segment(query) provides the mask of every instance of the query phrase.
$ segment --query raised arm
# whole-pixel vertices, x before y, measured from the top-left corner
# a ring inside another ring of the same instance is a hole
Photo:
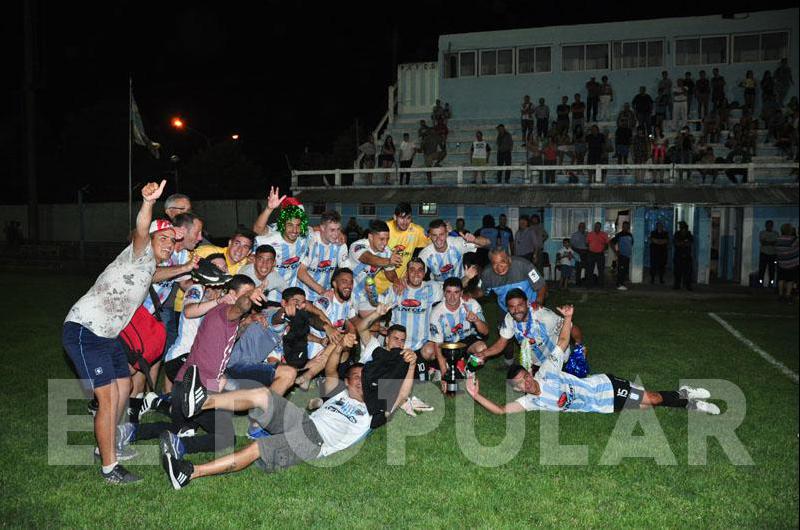
[[[228,321],[236,321],[249,312],[254,303],[259,304],[267,301],[263,293],[260,290],[256,289],[248,293],[240,296],[233,305],[229,306],[226,313],[226,317]]]
[[[403,359],[408,365],[408,369],[402,384],[399,390],[397,398],[395,402],[387,413],[390,414],[409,397],[413,386],[416,364],[416,353],[409,349],[404,349],[401,353]]]
[[[503,352],[508,343],[508,339],[501,336],[497,338],[496,342],[489,347],[485,350],[477,354],[476,355],[485,362],[489,358],[496,356]]]
[[[162,194],[166,184],[166,180],[162,180],[160,184],[153,182],[146,184],[141,191],[143,202],[137,215],[136,222],[136,228],[133,237],[133,252],[134,256],[141,256],[145,251],[150,242],[149,227],[152,220],[152,216],[153,206],[158,199]]]
[[[524,408],[518,402],[512,402],[505,405],[501,406],[480,394],[479,387],[479,382],[477,377],[468,377],[466,380],[466,388],[467,392],[473,399],[490,412],[497,415],[502,415],[512,413],[524,412]]]
[[[286,195],[280,196],[278,187],[271,187],[267,200],[267,206],[258,216],[253,226],[253,231],[259,235],[264,235],[269,232],[268,221],[270,216],[275,209],[279,208]]]
[[[356,328],[361,344],[366,345],[372,337],[372,334],[370,330],[371,326],[391,310],[392,306],[383,303],[379,303],[375,311],[360,320]]]
[[[462,237],[469,243],[475,244],[478,247],[487,247],[490,245],[490,241],[488,238],[481,236],[476,236],[470,233],[465,233]]]

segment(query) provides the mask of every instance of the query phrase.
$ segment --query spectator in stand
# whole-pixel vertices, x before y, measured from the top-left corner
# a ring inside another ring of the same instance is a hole
[[[702,120],[708,111],[709,100],[711,89],[709,80],[707,79],[705,70],[701,70],[699,73],[699,78],[695,85],[695,95],[698,105],[698,118]]]
[[[425,120],[420,120],[420,124],[418,130],[418,139],[421,143],[422,142],[424,138],[431,129],[427,124]]]
[[[425,160],[425,166],[430,167],[439,166],[446,153],[442,148],[442,140],[441,138],[434,129],[428,129],[428,131],[422,139],[422,150]],[[432,172],[428,171],[427,176],[428,184],[432,184]]]
[[[718,111],[714,110],[715,111],[707,112],[703,120],[703,128],[701,141],[704,143],[718,143],[720,139],[719,116]]]
[[[557,267],[561,274],[560,283],[560,287],[567,290],[569,282],[573,279],[574,275],[576,261],[575,257],[575,253],[571,247],[569,238],[564,238],[562,241],[562,246],[557,253]]]
[[[581,100],[580,94],[574,94],[574,100],[571,106],[571,111],[572,119],[571,132],[574,133],[574,130],[579,126],[584,127],[586,122],[585,116],[586,110],[586,105]]]
[[[774,224],[773,220],[766,220],[765,227],[759,234],[759,261],[758,280],[760,285],[767,285],[764,280],[764,276],[767,271],[769,272],[769,287],[776,286],[776,271],[775,267],[776,253],[776,243],[778,239],[778,233],[773,230]]]
[[[654,126],[659,128],[666,129],[665,125],[669,100],[668,96],[664,95],[660,95],[656,97],[655,107],[654,122]]]
[[[602,229],[602,224],[599,222],[595,222],[593,231],[586,235],[586,241],[588,250],[587,263],[587,281],[591,276],[594,287],[598,285],[602,287],[604,285],[605,263],[605,252],[608,247],[609,241],[608,235]],[[597,275],[594,274],[597,269]]]
[[[675,157],[672,161],[673,163],[682,164],[692,164],[694,161],[694,139],[690,132],[688,127],[684,125],[675,141]],[[688,170],[681,170],[681,176],[682,180],[688,180],[692,171]]]
[[[774,80],[770,71],[766,70],[763,75],[760,84],[762,99],[762,103],[776,99],[775,86]]]
[[[610,121],[610,107],[613,100],[613,90],[610,84],[607,76],[602,76],[601,81],[602,81],[599,90],[598,121]]]
[[[700,164],[713,164],[718,163],[712,146],[709,145],[704,147],[701,146],[701,150],[702,154],[699,160]],[[699,171],[701,175],[703,185],[707,176],[712,177],[712,184],[715,184],[718,172],[714,169],[700,169]]]
[[[525,95],[520,110],[521,121],[522,137],[524,142],[527,142],[528,138],[533,134],[533,121],[534,117],[533,112],[533,106],[529,95]]]
[[[539,270],[542,270],[542,266],[544,262],[544,256],[543,251],[545,243],[549,237],[549,235],[545,229],[538,214],[532,214],[530,218],[530,232],[533,248],[533,262]]]
[[[661,76],[657,88],[657,99],[665,101],[666,109],[666,113],[670,118],[665,117],[665,119],[670,119],[672,115],[671,101],[673,85],[672,81],[669,77],[667,71],[662,71]]]
[[[396,149],[391,135],[388,134],[381,148],[381,151],[379,156],[379,160],[381,168],[386,169],[392,168],[395,164],[395,157]],[[384,173],[384,184],[391,184],[391,173]]]
[[[470,162],[472,166],[484,166],[488,165],[491,148],[489,142],[483,140],[482,132],[477,130],[475,142],[474,140],[470,148]],[[481,184],[486,184],[485,175],[485,171],[476,171],[473,180],[473,184],[478,184],[478,176],[481,180]]]
[[[526,144],[526,160],[528,165],[535,166],[540,166],[544,164],[542,152],[539,144],[539,140],[536,136],[531,136]],[[537,170],[533,170],[531,174],[531,183],[536,182],[538,176],[539,183],[543,183],[543,175]]]
[[[558,105],[556,109],[557,117],[557,128],[558,132],[569,130],[570,126],[570,114],[571,108],[569,104],[569,100],[567,96],[563,96],[561,104]]]
[[[571,248],[577,252],[579,258],[576,264],[576,275],[575,279],[576,285],[580,286],[583,283],[582,278],[582,270],[587,270],[587,279],[589,278],[588,265],[588,249],[586,240],[587,234],[585,222],[580,222],[577,231],[569,237]]]
[[[795,157],[797,142],[797,131],[791,122],[785,121],[779,131],[774,145],[781,150],[781,153],[785,156],[787,160],[793,160]],[[796,123],[796,119],[797,111],[795,111],[793,118]]]
[[[632,138],[632,130],[628,127],[617,127],[615,134],[615,151],[618,164],[628,164],[628,160]]]
[[[442,118],[435,122],[434,131],[438,134],[442,141],[442,151],[446,154],[446,144],[449,133],[449,130],[445,120]]]
[[[783,116],[781,107],[777,100],[778,99],[770,99],[763,102],[762,109],[761,118],[764,122],[767,129],[767,134],[765,138],[765,143],[768,143],[772,139],[776,139],[779,127],[783,124]]]
[[[545,103],[545,98],[540,98],[538,106],[536,106],[533,112],[536,120],[537,135],[539,139],[544,139],[548,133],[548,127],[550,116],[550,109]]]
[[[729,152],[725,159],[725,163],[732,164],[748,164],[751,160],[750,154],[741,146],[734,144],[732,149]],[[747,168],[743,167],[741,168],[724,170],[730,181],[735,184],[738,183],[737,176],[741,176],[741,182],[743,183],[747,182]]]
[[[347,242],[348,247],[358,240],[362,238],[363,230],[359,225],[355,217],[351,217],[348,222],[344,230]]]
[[[581,127],[575,130],[572,147],[573,149],[573,164],[580,165],[584,164],[587,150],[588,149],[584,129]]]
[[[557,137],[558,149],[558,161],[559,165],[563,165],[565,163],[564,160],[568,155],[570,159],[574,159],[574,151],[573,149],[570,135],[568,131],[561,131]]]
[[[555,139],[551,137],[542,151],[543,157],[543,165],[554,166],[558,164],[558,147]],[[555,183],[555,171],[549,170],[545,172],[544,179],[546,183]]]
[[[744,107],[748,112],[753,113],[755,109],[756,91],[756,87],[757,83],[752,70],[747,70],[745,79],[739,83],[739,86],[744,89],[744,95],[745,105]]]
[[[591,122],[596,122],[597,120],[598,107],[600,95],[600,89],[601,85],[597,82],[595,77],[591,77],[589,81],[586,84],[587,97],[586,110],[586,119]]]
[[[514,252],[514,239],[512,230],[508,227],[506,214],[500,214],[497,228],[498,234],[498,246],[495,248],[502,248],[510,257]]]
[[[654,164],[661,164],[665,163],[667,148],[669,141],[665,136],[662,129],[660,127],[656,127],[652,139],[653,146],[652,147],[652,158]]]
[[[786,96],[791,88],[794,84],[792,72],[790,67],[786,58],[782,58],[778,67],[775,71],[773,76],[775,84],[775,91],[778,103],[782,106]]]
[[[683,80],[683,85],[686,90],[687,100],[687,120],[691,117],[692,102],[695,96],[695,83],[690,72],[687,71]]]
[[[729,120],[730,108],[727,97],[723,94],[721,98],[718,100],[718,104],[716,108],[719,114],[720,124],[720,130],[728,130],[729,126]]]
[[[616,281],[617,289],[623,291],[627,290],[625,283],[628,279],[634,239],[630,231],[630,222],[624,221],[620,232],[615,235],[611,242],[611,245],[617,256],[617,276]]]
[[[455,235],[462,236],[470,233],[470,231],[466,229],[465,224],[465,218],[457,218],[454,233],[455,231]]]
[[[534,256],[533,245],[533,240],[530,231],[530,222],[529,217],[525,215],[521,215],[519,218],[519,227],[515,236],[515,244],[514,255],[521,257],[533,263]]]
[[[724,77],[720,75],[718,67],[712,70],[712,77],[710,81],[711,89],[711,99],[713,108],[717,109],[725,96],[725,90],[726,82]]]
[[[793,292],[797,285],[798,281],[798,259],[800,255],[796,230],[788,223],[781,225],[781,234],[776,241],[775,245],[777,265],[778,295],[779,300],[785,300],[790,303],[793,301]]]
[[[633,139],[632,145],[633,155],[633,164],[646,164],[650,155],[650,147],[649,140],[642,128],[636,128],[636,135]],[[645,170],[637,169],[635,172],[635,182],[644,182],[644,178]]]
[[[673,107],[673,126],[676,130],[684,126],[688,125],[688,92],[682,79],[678,79],[672,95]]]
[[[674,278],[674,282],[673,289],[679,290],[683,284],[690,292],[692,289],[692,272],[693,264],[692,251],[694,240],[686,222],[680,220],[679,225],[679,229],[674,236],[673,240],[674,248],[673,258],[674,264],[673,268]]]
[[[646,87],[641,86],[637,95],[632,101],[632,106],[636,114],[638,126],[644,128],[649,135],[651,128],[651,117],[653,110],[653,100],[646,91]]]
[[[445,110],[441,103],[440,99],[437,99],[434,106],[432,110],[431,119],[434,124],[441,120],[445,120]]]
[[[513,139],[510,133],[505,128],[503,124],[499,124],[497,127],[497,166],[510,166],[512,163]],[[497,183],[501,183],[503,180],[503,170],[498,170],[497,175]],[[511,170],[505,170],[505,183],[510,183]]]
[[[665,230],[662,221],[657,221],[655,230],[651,231],[649,240],[650,264],[650,272],[651,284],[655,283],[656,274],[658,275],[660,283],[664,285],[664,276],[668,252],[669,237],[669,233]]]
[[[604,156],[606,144],[606,138],[595,124],[591,128],[590,134],[586,136],[588,158],[587,163],[591,165],[594,164],[598,164],[602,163],[602,159]]]
[[[631,128],[636,127],[637,120],[635,112],[631,108],[630,103],[625,102],[622,110],[618,115],[617,120],[617,127],[625,125]]]
[[[451,119],[452,115],[452,111],[449,102],[444,103],[444,118],[445,122],[449,121]]]
[[[400,175],[399,184],[410,184],[411,172],[402,170],[412,167],[415,156],[419,149],[416,143],[410,140],[410,136],[409,133],[404,133],[402,141],[399,148],[400,159],[399,163],[401,170]]]
[[[359,151],[362,155],[361,164],[361,169],[373,169],[375,165],[376,154],[377,152],[373,136],[368,134],[367,140],[358,147]],[[373,173],[365,173],[365,183],[371,186],[373,178]]]

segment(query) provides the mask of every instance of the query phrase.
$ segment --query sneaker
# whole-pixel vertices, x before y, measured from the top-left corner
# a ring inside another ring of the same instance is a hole
[[[138,425],[133,423],[128,422],[117,426],[117,439],[116,443],[118,448],[120,448],[128,445],[132,442],[136,440],[136,436]]]
[[[196,431],[194,428],[188,427],[181,427],[177,433],[177,437],[182,438],[189,437],[193,437],[196,435]]]
[[[201,384],[199,371],[196,365],[188,367],[183,379],[183,390],[182,411],[185,417],[189,418],[194,416],[199,413],[203,404],[207,398],[207,389]]]
[[[413,417],[417,416],[416,412],[415,412],[411,403],[410,399],[407,399],[400,407],[406,414]]]
[[[627,286],[621,285],[617,287],[617,290],[622,291],[626,291],[629,289],[626,287]]]
[[[704,401],[698,400],[689,400],[687,407],[688,410],[698,410],[698,411],[713,415],[719,415],[720,411],[719,407],[715,404]]]
[[[157,408],[160,403],[161,399],[159,395],[154,392],[148,392],[142,399],[142,405],[139,411],[139,419],[146,413]]]
[[[101,475],[109,484],[120,485],[138,482],[141,478],[131,473],[121,465],[117,464],[109,473],[104,473],[101,468]]]
[[[117,443],[116,452],[116,457],[118,461],[126,461],[135,458],[138,454],[131,446],[127,445],[122,446]],[[101,458],[100,452],[98,447],[95,447],[94,451],[94,455],[96,460],[100,460]]]
[[[317,397],[318,398],[313,398],[309,400],[306,407],[308,411],[313,411],[318,409],[323,405],[323,401],[321,398]]]
[[[684,385],[679,388],[679,393],[682,399],[698,400],[703,399],[707,399],[711,397],[711,395],[709,391],[703,388],[695,388],[690,386]]]
[[[247,437],[252,440],[255,440],[269,437],[272,434],[256,423],[251,423],[248,428],[247,433]]]
[[[193,464],[187,461],[176,459],[167,452],[162,454],[162,467],[166,473],[169,480],[173,488],[177,490],[184,488],[189,484],[194,468]]]
[[[178,460],[182,459],[186,452],[183,443],[179,437],[170,431],[163,431],[159,438],[159,446],[162,454],[168,454],[173,458]]]
[[[434,410],[434,408],[417,397],[412,395],[408,400],[411,404],[413,410],[417,412],[429,412]]]

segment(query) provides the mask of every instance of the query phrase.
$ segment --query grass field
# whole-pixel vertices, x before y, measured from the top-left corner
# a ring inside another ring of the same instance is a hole
[[[746,398],[746,416],[736,432],[754,465],[735,466],[716,439],[709,440],[706,465],[689,465],[689,415],[681,409],[660,409],[654,412],[675,464],[659,465],[654,458],[624,458],[617,466],[602,463],[619,415],[519,414],[508,428],[525,430],[520,450],[491,449],[506,437],[506,419],[475,408],[473,418],[461,412],[472,410],[469,398],[463,394],[432,413],[414,419],[401,415],[362,444],[336,458],[347,463],[323,467],[304,465],[270,476],[252,468],[235,475],[198,480],[181,492],[172,491],[157,461],[155,445],[136,444],[141,455],[131,468],[145,480],[129,487],[107,487],[93,465],[48,465],[48,379],[69,379],[72,373],[60,347],[61,324],[66,311],[93,279],[82,276],[27,276],[3,274],[0,284],[2,291],[3,383],[0,387],[0,465],[0,527],[119,527],[123,526],[260,527],[565,527],[752,527],[781,528],[798,526],[798,386],[706,315],[711,310],[791,370],[798,371],[798,315],[796,307],[744,296],[680,298],[669,294],[570,291],[553,294],[551,302],[576,303],[576,321],[584,329],[593,371],[640,379],[649,389],[675,389],[679,379],[724,379],[738,386]],[[542,440],[551,430],[556,419],[560,445],[587,446],[587,462],[579,465],[550,465]],[[483,393],[497,401],[506,400],[503,373],[490,364],[479,372]],[[471,425],[484,450],[461,452],[456,439]],[[72,433],[70,443],[92,446],[92,433]],[[507,462],[493,467],[473,464],[494,454]],[[397,438],[430,429],[427,434],[405,437],[405,459],[400,459]],[[72,414],[86,414],[82,402],[70,404]],[[636,435],[651,434],[644,422],[632,431]],[[429,384],[418,393],[435,399]],[[244,433],[245,418],[237,418],[237,432]],[[212,455],[195,455],[191,460],[204,462]],[[294,393],[299,403],[309,396]]]

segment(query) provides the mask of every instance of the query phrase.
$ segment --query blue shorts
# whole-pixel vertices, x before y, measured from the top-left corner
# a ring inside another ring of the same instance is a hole
[[[274,379],[276,370],[273,365],[265,363],[258,363],[256,364],[239,364],[227,367],[226,372],[228,378],[239,381],[239,388],[252,388],[260,386],[269,387],[272,383]]]
[[[87,328],[74,322],[66,322],[63,328],[62,343],[74,366],[80,380],[86,390],[92,390],[110,384],[116,379],[130,377],[130,373],[127,356],[123,347],[118,338],[111,339],[97,336]]]

